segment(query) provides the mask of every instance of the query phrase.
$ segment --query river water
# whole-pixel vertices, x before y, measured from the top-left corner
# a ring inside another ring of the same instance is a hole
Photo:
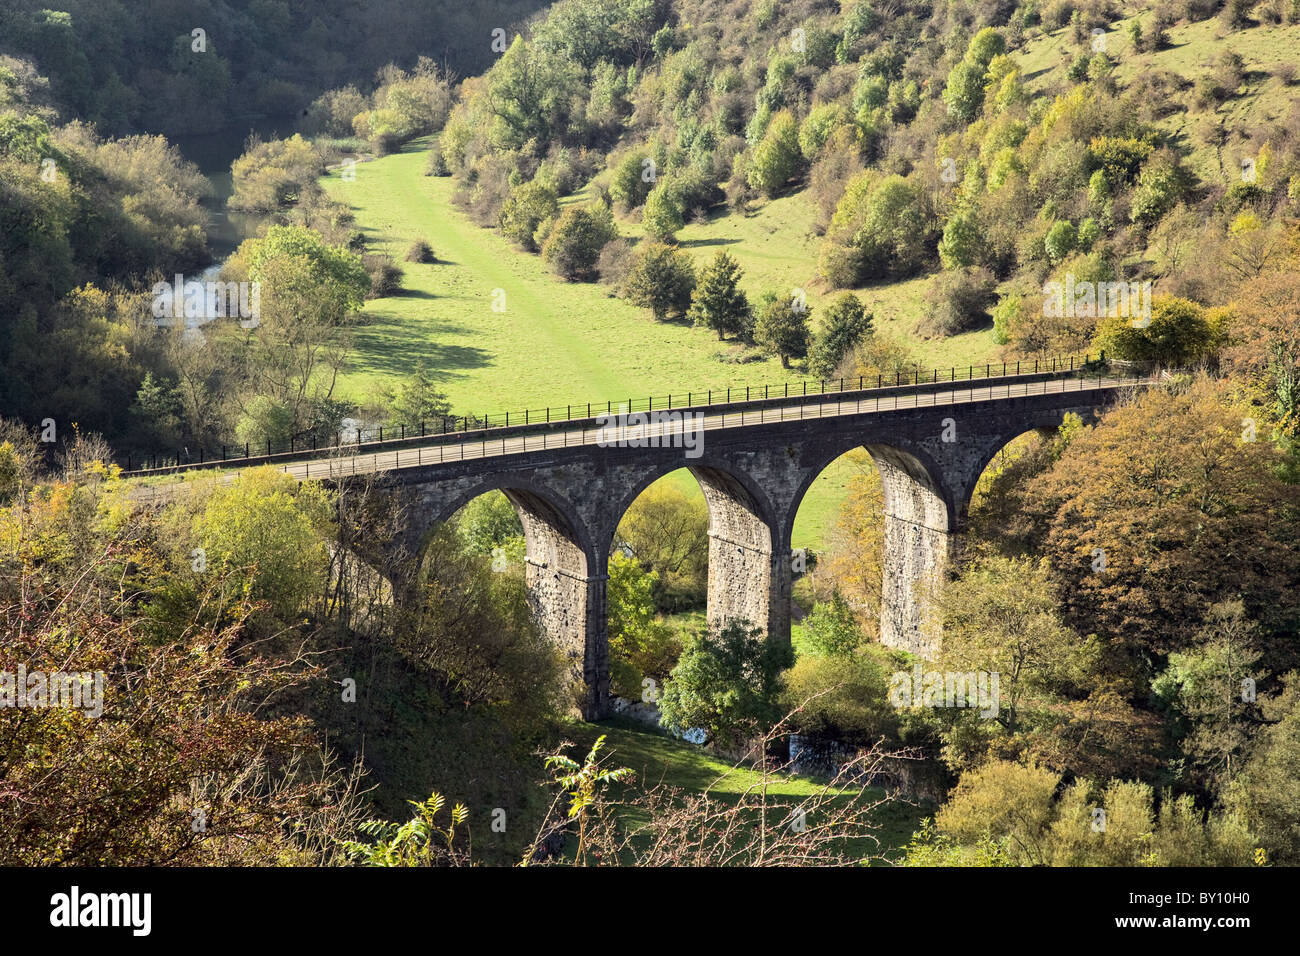
[[[211,194],[201,201],[208,214],[206,237],[212,258],[196,280],[202,283],[215,282],[224,262],[245,239],[256,235],[266,217],[227,210],[226,201],[234,192],[230,165],[244,152],[247,138],[254,132],[264,140],[286,137],[293,134],[296,117],[291,115],[277,118],[264,118],[212,132],[171,137],[171,142],[178,147],[184,158],[195,164],[211,184]],[[215,293],[209,288],[200,314],[189,314],[185,319],[186,328],[194,329],[225,314],[217,306]],[[165,293],[158,297],[165,317],[172,313],[172,295]],[[159,323],[166,324],[173,320],[166,318]]]
[[[208,243],[214,259],[211,265],[219,266],[243,240],[256,234],[263,217],[227,211],[226,202],[233,190],[230,166],[243,152],[250,133],[256,133],[264,140],[287,137],[294,132],[296,116],[290,115],[247,122],[209,133],[176,136],[171,139],[185,158],[196,165],[212,185],[212,194],[202,202],[209,215],[207,233]]]

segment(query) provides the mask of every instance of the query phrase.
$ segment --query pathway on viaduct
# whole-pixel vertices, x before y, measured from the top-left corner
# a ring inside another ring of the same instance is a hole
[[[969,382],[942,382],[842,393],[693,407],[697,420],[681,420],[681,409],[659,411],[650,423],[643,412],[617,418],[618,431],[600,427],[606,419],[585,419],[539,428],[497,428],[363,454],[347,453],[284,464],[286,473],[344,485],[377,476],[383,499],[400,518],[397,532],[369,542],[367,556],[401,592],[415,580],[424,544],[434,529],[472,499],[491,490],[502,490],[518,511],[526,535],[526,578],[535,612],[548,634],[566,651],[585,717],[607,716],[610,707],[606,599],[607,564],[619,521],[647,486],[673,470],[688,467],[703,489],[709,510],[708,617],[711,624],[742,617],[766,629],[770,640],[789,641],[792,579],[791,534],[804,493],[828,464],[852,449],[865,448],[881,474],[886,518],[881,634],[883,643],[925,655],[933,653],[922,628],[929,593],[940,583],[965,523],[972,490],[988,463],[1008,442],[1027,431],[1057,428],[1068,412],[1089,420],[1127,391],[1151,383],[1147,377],[1014,375]]]

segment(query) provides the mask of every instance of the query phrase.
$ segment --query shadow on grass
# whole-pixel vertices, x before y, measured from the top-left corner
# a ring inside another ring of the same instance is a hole
[[[678,245],[683,248],[700,248],[714,246],[721,246],[735,244],[739,244],[742,240],[735,238],[728,238],[716,237],[714,238],[705,238],[679,241]]]

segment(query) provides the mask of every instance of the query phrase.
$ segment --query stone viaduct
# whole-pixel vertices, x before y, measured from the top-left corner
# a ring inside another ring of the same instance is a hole
[[[433,529],[476,496],[500,489],[516,507],[526,535],[526,579],[538,621],[569,657],[582,715],[592,720],[606,715],[610,710],[606,599],[607,566],[618,524],[630,505],[653,481],[687,466],[701,486],[709,509],[708,618],[714,624],[739,616],[765,628],[771,640],[790,639],[792,571],[791,534],[802,496],[827,465],[851,449],[863,448],[871,455],[882,477],[886,523],[881,633],[884,643],[925,655],[932,653],[922,628],[928,593],[941,581],[964,525],[973,488],[986,466],[1008,442],[1027,431],[1057,428],[1068,412],[1088,420],[1135,383],[1131,380],[1073,380],[1060,390],[1017,395],[1009,384],[1003,391],[959,388],[944,395],[936,388],[919,386],[914,407],[877,408],[813,417],[709,426],[698,457],[686,458],[681,447],[610,447],[592,442],[496,454],[459,460],[413,464],[407,451],[397,468],[385,468],[378,485],[400,516],[397,532],[376,543],[371,557],[400,592],[418,572],[422,547]]]

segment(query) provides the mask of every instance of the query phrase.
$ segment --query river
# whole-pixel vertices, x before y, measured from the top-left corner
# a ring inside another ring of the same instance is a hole
[[[251,132],[266,140],[290,136],[294,131],[296,116],[287,116],[252,120],[213,132],[172,137],[171,141],[187,160],[195,164],[211,184],[213,193],[202,202],[209,215],[207,231],[208,244],[213,257],[210,267],[218,267],[244,239],[256,234],[263,218],[259,216],[228,211],[225,203],[234,190],[230,166],[244,151],[245,142]]]

